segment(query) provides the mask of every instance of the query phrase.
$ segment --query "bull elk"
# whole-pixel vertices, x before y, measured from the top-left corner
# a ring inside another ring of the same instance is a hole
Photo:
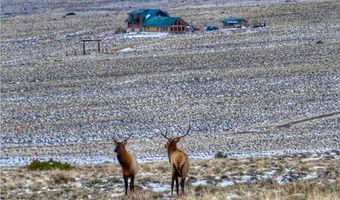
[[[165,146],[166,149],[167,147],[169,161],[171,165],[172,169],[171,191],[171,197],[173,194],[174,181],[176,181],[176,191],[178,195],[179,193],[178,177],[181,177],[180,185],[181,185],[182,194],[184,194],[185,179],[186,179],[189,169],[189,159],[187,155],[181,150],[177,148],[177,144],[180,140],[182,138],[188,135],[191,129],[190,123],[187,131],[184,135],[175,137],[173,138],[169,137],[165,134],[160,134],[168,140]]]
[[[127,145],[127,140],[133,135],[131,134],[130,136],[121,142],[119,142],[115,139],[113,138],[115,145],[116,145],[114,150],[117,154],[117,158],[122,168],[122,172],[125,186],[125,194],[127,194],[128,188],[128,180],[130,177],[130,192],[134,192],[134,181],[135,177],[138,172],[138,164],[136,159],[133,155],[129,153],[125,147],[126,143]]]

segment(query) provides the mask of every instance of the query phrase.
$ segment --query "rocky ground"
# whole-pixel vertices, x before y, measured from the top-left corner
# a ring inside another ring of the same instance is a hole
[[[9,1],[2,2],[2,13],[11,13],[1,17],[1,139],[0,166],[18,166],[27,164],[34,158],[45,159],[52,158],[77,164],[114,162],[113,146],[110,142],[114,135],[122,140],[127,133],[135,133],[128,146],[140,160],[165,160],[164,140],[158,135],[167,129],[170,134],[176,134],[191,122],[193,128],[191,134],[179,144],[193,158],[210,158],[218,151],[223,151],[231,157],[243,157],[304,152],[323,152],[340,148],[340,91],[340,63],[339,59],[340,23],[340,4],[337,0],[323,1],[249,1],[235,2],[213,1],[209,3],[187,0],[170,3],[166,1],[148,1],[137,6],[141,7],[157,7],[167,10],[172,15],[177,15],[201,29],[197,32],[184,34],[115,34],[116,29],[123,26],[127,11],[138,7],[130,2],[81,1],[84,4],[44,4],[47,9],[37,8],[40,12],[28,13],[22,12]],[[266,28],[250,28],[235,30],[226,29],[210,32],[203,31],[207,24],[220,25],[218,19],[231,16],[247,16],[254,22],[266,22]],[[79,40],[86,37],[102,39],[101,53],[96,53],[96,44],[88,44],[88,54],[82,55],[82,45]],[[74,16],[64,16],[69,12],[76,12]]]
[[[336,200],[340,199],[339,181],[340,169],[340,152],[335,150],[330,152],[313,154],[308,153],[285,156],[261,157],[263,158],[217,159],[191,161],[190,170],[186,185],[186,195],[178,199],[203,199],[252,200],[256,199],[263,200]],[[1,186],[1,199],[129,199],[170,199],[170,165],[166,162],[141,163],[140,172],[136,178],[136,194],[125,197],[120,168],[117,164],[104,164],[79,166],[69,171],[40,171],[30,172],[23,168],[2,170],[0,182]]]

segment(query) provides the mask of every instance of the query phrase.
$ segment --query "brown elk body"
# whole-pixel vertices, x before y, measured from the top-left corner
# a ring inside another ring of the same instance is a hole
[[[188,130],[185,135],[176,137],[174,138],[170,138],[165,135],[161,134],[161,135],[165,137],[168,141],[165,147],[167,148],[169,161],[171,165],[172,169],[171,191],[171,196],[173,193],[174,182],[176,182],[176,191],[178,195],[179,193],[179,189],[178,178],[181,177],[180,186],[181,186],[182,194],[184,194],[184,191],[185,181],[188,174],[189,168],[189,159],[187,155],[181,150],[177,148],[177,144],[180,140],[181,138],[187,136],[191,128],[190,124]]]
[[[130,177],[130,191],[133,192],[134,190],[134,181],[135,177],[138,172],[138,164],[136,159],[134,155],[130,154],[125,147],[126,143],[127,145],[127,141],[131,136],[131,134],[128,138],[121,142],[119,142],[114,139],[114,140],[116,147],[114,151],[117,153],[117,158],[122,168],[122,172],[125,186],[125,194],[127,194],[128,190],[128,184],[129,186],[128,180]]]

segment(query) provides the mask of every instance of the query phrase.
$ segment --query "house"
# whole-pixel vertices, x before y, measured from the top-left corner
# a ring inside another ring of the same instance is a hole
[[[127,32],[138,32],[142,31],[151,32],[172,32],[176,33],[183,32],[187,32],[189,24],[187,23],[179,17],[170,17],[167,12],[165,12],[159,9],[138,9],[140,10],[135,10],[128,12],[128,17],[125,22],[127,23]]]
[[[128,17],[125,22],[127,23],[127,31],[130,32],[138,32],[143,31],[143,23],[144,21],[156,16],[165,16],[165,17],[169,16],[168,13],[165,12],[159,9],[140,9],[138,10],[129,11],[128,13]]]
[[[239,28],[246,27],[248,26],[248,22],[247,19],[243,18],[229,17],[231,18],[226,18],[221,20],[222,24],[223,22],[224,27],[229,28]]]
[[[186,32],[188,28],[188,23],[187,23],[179,17],[170,17],[160,16],[156,16],[144,21],[143,25],[144,29],[144,31],[151,32],[174,32],[172,33]]]

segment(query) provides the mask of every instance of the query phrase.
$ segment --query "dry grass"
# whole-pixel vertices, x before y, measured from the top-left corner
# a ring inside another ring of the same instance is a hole
[[[340,164],[339,159],[325,154],[317,155],[302,154],[293,156],[278,156],[262,158],[227,159],[196,160],[191,161],[190,172],[186,186],[186,194],[178,199],[224,199],[228,197],[237,196],[242,199],[251,200],[277,200],[298,198],[312,200],[338,200],[340,193]],[[1,170],[1,199],[18,199],[22,198],[31,199],[41,198],[57,199],[61,198],[76,199],[168,199],[170,186],[170,165],[166,162],[152,162],[150,163],[142,163],[136,181],[137,192],[128,196],[123,196],[123,184],[120,167],[115,164],[109,164],[80,166],[68,171],[46,171],[30,172],[23,169]],[[219,184],[224,180],[230,180],[235,184],[223,187]],[[157,192],[149,184],[159,184],[164,190]],[[276,179],[281,176],[288,178],[285,183],[279,184]],[[206,180],[207,185],[192,185],[199,180]],[[276,171],[269,178],[258,178],[272,171]],[[302,180],[314,172],[317,176],[311,179]],[[252,180],[242,181],[243,177],[252,177]],[[283,169],[279,170],[278,165]]]

